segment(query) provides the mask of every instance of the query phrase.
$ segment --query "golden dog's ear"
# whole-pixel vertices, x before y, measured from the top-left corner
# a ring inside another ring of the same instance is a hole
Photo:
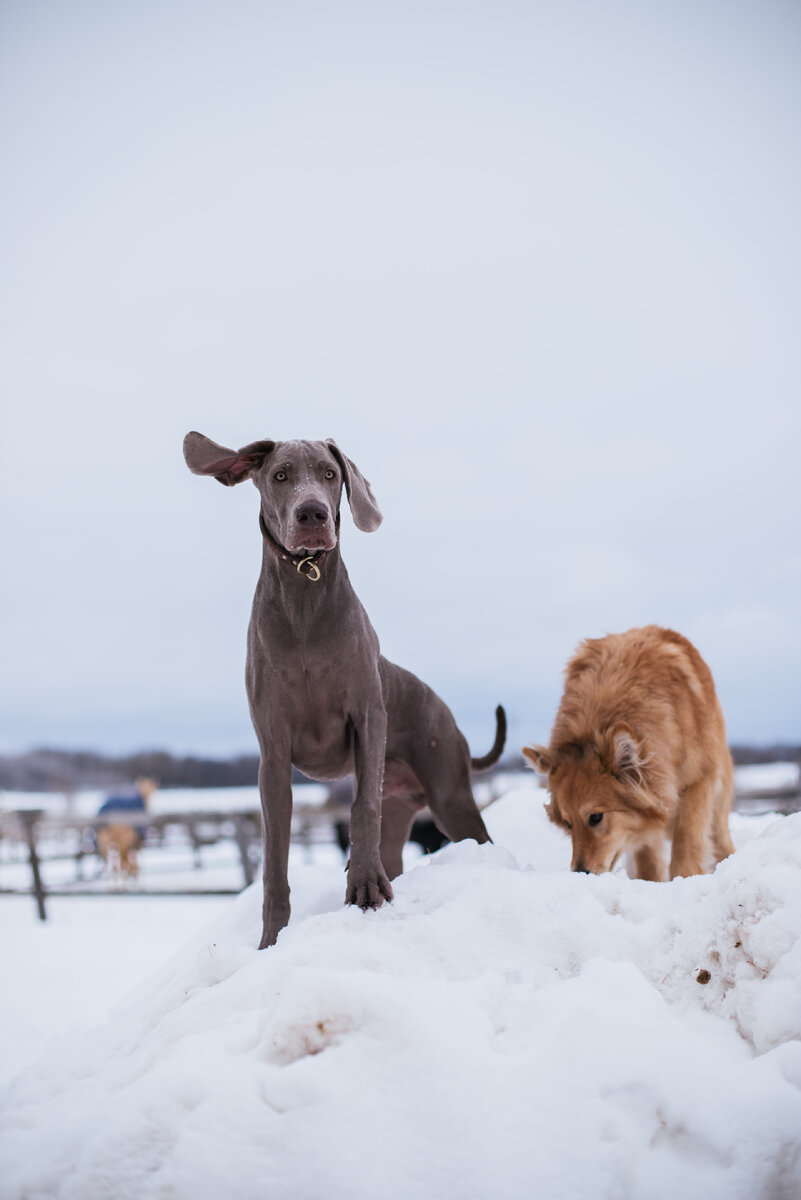
[[[570,826],[562,814],[556,802],[556,798],[552,796],[549,802],[544,805],[544,809],[550,821],[563,830],[570,830]]]
[[[621,722],[612,729],[610,740],[611,744],[611,771],[620,780],[638,785],[642,783],[643,771],[646,761],[642,754],[642,743],[637,739],[629,726]]]
[[[551,754],[545,747],[539,746],[525,746],[522,751],[530,766],[536,771],[541,774],[547,775],[551,770],[553,766],[553,759]]]

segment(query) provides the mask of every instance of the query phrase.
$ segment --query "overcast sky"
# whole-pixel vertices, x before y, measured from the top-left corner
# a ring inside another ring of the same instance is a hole
[[[2,680],[0,750],[56,745],[116,751],[155,746],[211,754],[254,750],[243,686],[245,632],[261,552],[255,488],[224,489],[185,470],[180,441],[191,428],[234,448],[257,438],[333,437],[370,479],[386,520],[372,535],[343,520],[343,555],[388,656],[415,671],[445,698],[479,754],[490,748],[495,703],[508,706],[512,747],[547,737],[561,691],[563,665],[580,639],[657,621],[693,639],[715,673],[732,739],[768,742],[801,737],[801,7],[775,0],[395,3],[6,1],[0,9],[0,319],[2,323]]]

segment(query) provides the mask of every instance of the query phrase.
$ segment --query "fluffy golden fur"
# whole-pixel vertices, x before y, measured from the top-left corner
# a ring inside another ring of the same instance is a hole
[[[722,713],[709,668],[691,643],[678,633],[653,625],[583,642],[566,666],[566,684],[548,747],[525,747],[523,753],[536,770],[547,775],[550,801],[546,809],[551,820],[572,835],[572,871],[599,873],[611,870],[626,851],[632,853],[638,879],[665,880],[665,844],[670,838],[669,878],[703,873],[734,851],[727,827],[733,792],[733,770]]]

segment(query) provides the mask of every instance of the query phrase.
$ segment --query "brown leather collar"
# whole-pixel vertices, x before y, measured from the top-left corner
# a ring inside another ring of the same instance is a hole
[[[319,550],[314,555],[293,554],[274,538],[267,527],[260,509],[259,516],[259,523],[263,537],[281,559],[294,565],[299,573],[314,582],[318,581],[321,577],[320,565],[331,551],[325,550]],[[336,517],[335,527],[337,538],[339,534],[340,516],[339,511]]]

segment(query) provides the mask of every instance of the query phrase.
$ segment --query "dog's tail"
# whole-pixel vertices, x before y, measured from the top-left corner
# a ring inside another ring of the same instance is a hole
[[[471,765],[473,770],[478,771],[484,770],[495,764],[499,759],[505,744],[507,729],[506,715],[503,707],[499,705],[496,709],[496,734],[494,743],[489,753],[482,757],[478,758],[471,757]]]

